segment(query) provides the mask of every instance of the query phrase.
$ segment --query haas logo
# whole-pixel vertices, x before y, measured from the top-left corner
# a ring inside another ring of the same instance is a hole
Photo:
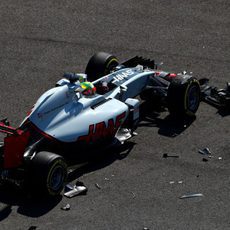
[[[104,121],[99,123],[89,125],[89,130],[87,135],[81,136],[78,139],[78,141],[83,141],[88,143],[92,143],[97,141],[100,139],[102,140],[111,137],[113,137],[116,133],[118,129],[121,125],[123,122],[123,118],[125,118],[126,112],[123,112],[123,113],[117,116],[115,121],[115,123],[113,118],[108,120],[108,124],[106,128],[106,124]]]
[[[128,77],[134,74],[134,72],[130,69],[126,71],[119,74],[115,74],[117,75],[112,78],[114,79],[112,83],[119,82],[119,81],[123,81],[125,79],[130,78]]]

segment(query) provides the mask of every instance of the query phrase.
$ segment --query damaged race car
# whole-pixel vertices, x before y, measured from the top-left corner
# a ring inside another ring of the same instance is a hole
[[[89,148],[98,148],[115,143],[122,143],[133,136],[138,125],[139,117],[140,98],[151,103],[159,103],[168,109],[170,114],[177,116],[194,116],[199,107],[201,95],[199,81],[189,74],[183,73],[176,74],[158,70],[157,66],[154,61],[137,56],[119,64],[117,57],[100,51],[90,58],[84,74],[65,73],[64,78],[58,81],[55,87],[44,93],[38,100],[18,128],[12,128],[6,118],[0,121],[0,131],[7,135],[0,147],[0,156],[1,162],[0,177],[1,181],[9,181],[19,185],[28,183],[33,189],[52,196],[60,194],[65,184],[69,164],[67,160],[69,151],[73,151],[77,155]]]

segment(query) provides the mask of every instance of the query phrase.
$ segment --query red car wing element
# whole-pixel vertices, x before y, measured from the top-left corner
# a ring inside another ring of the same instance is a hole
[[[19,129],[14,128],[5,124],[2,122],[0,122],[0,132],[2,132],[6,134],[8,134],[8,136],[4,138],[4,168],[8,169],[9,168],[15,168],[21,165],[23,160],[23,155],[30,135],[29,131],[25,132]]]
[[[21,134],[8,136],[4,138],[4,168],[8,169],[9,168],[15,168],[21,165],[23,160],[23,155],[25,151],[26,145],[27,145],[30,134],[29,131],[25,132],[24,133],[23,131],[19,133]]]

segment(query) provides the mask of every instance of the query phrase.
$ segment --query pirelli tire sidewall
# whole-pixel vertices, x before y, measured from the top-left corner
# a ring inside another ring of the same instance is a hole
[[[36,194],[41,193],[44,195],[55,196],[60,194],[65,184],[67,177],[67,165],[62,157],[56,154],[43,151],[45,152],[39,152],[32,160],[30,166],[30,180],[32,187],[33,185],[32,191]]]
[[[85,73],[87,74],[87,78],[89,81],[93,81],[98,79],[99,78],[108,74],[119,64],[118,60],[115,56],[108,53],[102,52],[98,52],[91,57],[86,67]]]
[[[196,78],[192,77],[188,78],[178,77],[173,80],[170,85],[168,89],[167,99],[167,103],[170,114],[178,116],[195,116],[196,113],[199,107],[201,95],[200,94],[200,86],[199,82]]]

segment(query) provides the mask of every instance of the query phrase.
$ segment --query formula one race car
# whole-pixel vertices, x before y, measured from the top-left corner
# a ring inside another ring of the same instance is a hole
[[[23,180],[37,190],[42,191],[49,195],[56,195],[61,193],[67,177],[67,160],[68,151],[73,151],[76,155],[88,148],[97,148],[117,142],[122,143],[133,136],[139,120],[139,111],[140,101],[137,96],[151,103],[160,103],[167,108],[171,114],[178,116],[194,116],[200,104],[200,87],[197,79],[186,73],[171,73],[158,70],[154,61],[140,57],[135,57],[120,64],[114,56],[103,52],[99,52],[90,58],[86,68],[85,74],[66,73],[63,79],[57,82],[56,86],[43,94],[18,128],[11,127],[6,119],[0,121],[0,131],[7,135],[0,148],[1,169],[0,174],[1,180],[14,182],[20,184]],[[87,93],[84,87],[88,85],[93,86],[94,91]]]

